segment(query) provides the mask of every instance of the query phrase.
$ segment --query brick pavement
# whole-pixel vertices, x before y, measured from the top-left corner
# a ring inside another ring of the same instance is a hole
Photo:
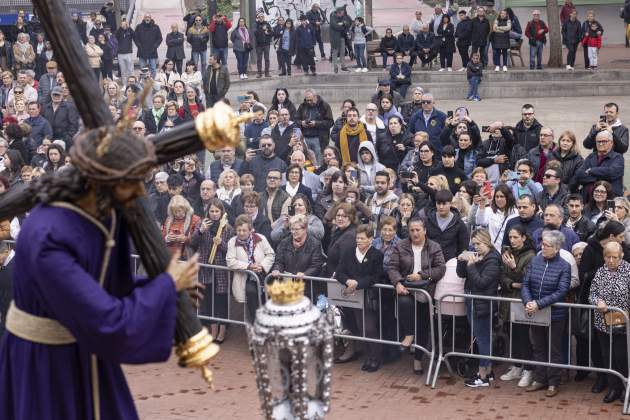
[[[491,389],[467,389],[460,378],[448,379],[446,375],[438,381],[438,387],[434,390],[425,386],[422,378],[411,372],[412,356],[406,355],[398,362],[389,364],[372,374],[362,372],[358,361],[343,365],[334,365],[332,408],[328,419],[415,419],[419,418],[442,419],[586,419],[621,419],[621,403],[605,404],[601,402],[603,395],[590,394],[591,379],[581,383],[571,382],[560,387],[561,393],[553,399],[545,398],[543,393],[528,394],[516,387],[515,381],[508,383],[497,380]],[[126,366],[125,370],[141,419],[152,420],[193,419],[251,419],[260,417],[258,398],[250,356],[246,347],[244,328],[232,327],[221,351],[212,364],[215,377],[215,391],[205,389],[198,371],[178,368],[173,358],[168,363],[137,366]],[[496,370],[500,373],[506,369],[504,365]]]

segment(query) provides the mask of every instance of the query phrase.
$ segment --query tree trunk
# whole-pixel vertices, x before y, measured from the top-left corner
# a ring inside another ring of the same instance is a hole
[[[546,0],[547,12],[547,23],[549,30],[549,52],[550,54],[547,66],[549,68],[561,68],[563,63],[562,56],[561,31],[558,2],[555,0]]]

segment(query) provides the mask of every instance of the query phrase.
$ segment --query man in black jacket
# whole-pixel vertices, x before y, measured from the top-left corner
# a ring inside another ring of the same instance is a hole
[[[157,50],[163,40],[162,34],[159,26],[155,24],[150,14],[146,13],[142,22],[136,26],[135,32],[133,38],[138,50],[137,53],[139,60],[140,67],[144,67],[149,66],[152,78],[155,78],[156,74],[157,63],[158,55]]]
[[[232,25],[228,18],[219,13],[213,17],[209,27],[209,29],[212,34],[211,39],[212,49],[212,53],[217,55],[221,64],[227,67],[228,37],[228,31]]]
[[[520,145],[527,151],[528,151],[539,145],[540,132],[543,127],[537,120],[535,117],[535,113],[533,105],[529,104],[524,104],[522,108],[522,120],[517,123],[514,128],[515,145]]]
[[[282,160],[287,161],[291,150],[290,143],[294,130],[299,130],[298,126],[290,118],[290,113],[287,108],[283,108],[279,112],[278,122],[271,131],[271,135],[276,145],[276,153]]]
[[[488,63],[487,51],[485,48],[489,41],[488,39],[491,31],[491,28],[488,20],[485,15],[485,9],[481,7],[477,9],[477,16],[472,19],[471,30],[471,36],[472,54],[479,52],[481,56],[481,61],[485,69]]]
[[[306,13],[306,17],[310,24],[313,28],[315,33],[316,41],[319,46],[320,54],[322,59],[325,59],[324,45],[322,40],[321,33],[321,27],[324,22],[325,18],[323,12],[322,12],[318,3],[313,3],[311,9]]]
[[[87,43],[86,23],[82,18],[79,12],[72,12],[72,20],[83,43]]]
[[[130,28],[126,19],[121,20],[121,27],[116,30],[115,37],[118,43],[118,61],[120,69],[120,77],[125,81],[133,72],[133,45],[134,31]]]
[[[523,226],[530,235],[539,228],[543,227],[544,223],[540,216],[536,215],[538,209],[536,201],[534,197],[528,194],[523,194],[517,201],[517,207],[519,216],[511,219],[507,221],[504,232],[504,236],[502,244],[504,246],[510,245],[509,238],[509,232],[512,227],[519,224]]]
[[[78,132],[79,122],[79,116],[75,107],[67,102],[63,101],[63,93],[61,88],[58,86],[51,90],[51,102],[45,105],[42,115],[50,124],[53,130],[53,135],[55,139],[61,139],[65,142],[66,150],[69,150],[73,142],[73,136]]]
[[[583,142],[583,146],[587,149],[594,150],[596,145],[595,138],[600,131],[606,130],[612,133],[614,145],[613,150],[617,153],[623,154],[628,151],[629,143],[629,132],[627,127],[621,123],[618,117],[619,109],[617,104],[612,102],[606,104],[604,107],[604,112],[599,121],[593,125],[588,135]]]
[[[468,229],[461,219],[461,215],[456,209],[451,207],[453,199],[453,194],[447,190],[440,190],[435,195],[436,208],[430,210],[427,214],[426,229],[428,238],[436,242],[441,246],[444,256],[445,261],[455,258],[463,252],[468,249],[469,239]]]
[[[309,88],[304,91],[304,102],[298,106],[295,118],[295,122],[302,130],[307,145],[315,154],[317,163],[321,162],[323,149],[328,145],[330,128],[333,126],[334,121],[331,107],[318,95],[314,89]]]
[[[470,58],[469,57],[469,49],[471,45],[472,33],[472,20],[467,16],[466,11],[462,9],[459,12],[459,21],[457,24],[455,32],[456,44],[459,53],[462,60],[462,67],[458,71],[465,71]]]
[[[259,145],[262,150],[259,155],[256,151],[251,149],[247,150],[245,162],[241,166],[239,172],[239,176],[248,173],[253,175],[255,179],[255,184],[254,191],[261,192],[266,188],[266,176],[270,170],[277,170],[284,174],[287,168],[287,164],[275,155],[275,143],[270,135],[265,134],[260,137]]]
[[[579,194],[570,194],[567,199],[568,217],[563,225],[572,229],[577,234],[580,241],[586,242],[593,233],[595,232],[596,228],[595,224],[589,219],[583,216],[583,211],[584,205],[582,196]]]
[[[258,70],[257,78],[262,78],[262,66],[263,57],[264,55],[265,68],[264,66],[265,77],[271,77],[269,70],[270,64],[269,54],[270,52],[270,46],[273,39],[273,30],[270,24],[265,21],[265,16],[263,13],[259,13],[256,18],[254,30],[256,56],[257,60],[257,72]]]

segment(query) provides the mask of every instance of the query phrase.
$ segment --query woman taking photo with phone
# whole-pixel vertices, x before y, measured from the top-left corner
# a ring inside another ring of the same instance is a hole
[[[466,294],[488,296],[497,296],[498,282],[500,276],[501,256],[494,247],[488,230],[482,228],[474,231],[471,238],[471,243],[474,248],[474,252],[466,251],[457,256],[457,275],[465,279],[464,289]],[[466,300],[467,316],[478,347],[479,355],[486,356],[491,355],[491,317],[497,308],[491,301],[471,298]],[[464,382],[467,387],[488,387],[490,383],[490,378],[493,374],[490,360],[480,358],[478,373]]]

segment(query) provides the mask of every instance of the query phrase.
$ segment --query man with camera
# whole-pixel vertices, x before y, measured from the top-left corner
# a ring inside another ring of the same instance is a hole
[[[583,142],[584,148],[592,150],[596,148],[596,137],[598,133],[604,130],[611,132],[613,137],[613,150],[617,153],[623,154],[628,150],[629,142],[629,132],[627,127],[623,125],[618,117],[619,109],[617,104],[612,102],[606,104],[604,107],[604,113],[600,117],[598,122],[593,125],[588,135]]]
[[[228,31],[232,25],[228,18],[220,13],[215,14],[209,26],[209,30],[212,34],[211,38],[212,54],[216,54],[219,58],[219,62],[224,66],[227,66],[228,40]]]
[[[275,155],[275,143],[271,136],[266,134],[261,136],[259,144],[260,149],[246,149],[245,160],[241,166],[239,172],[239,176],[248,173],[254,176],[255,180],[254,190],[261,193],[266,187],[266,178],[269,172],[273,170],[277,170],[281,173],[285,172],[287,168],[286,163]]]

